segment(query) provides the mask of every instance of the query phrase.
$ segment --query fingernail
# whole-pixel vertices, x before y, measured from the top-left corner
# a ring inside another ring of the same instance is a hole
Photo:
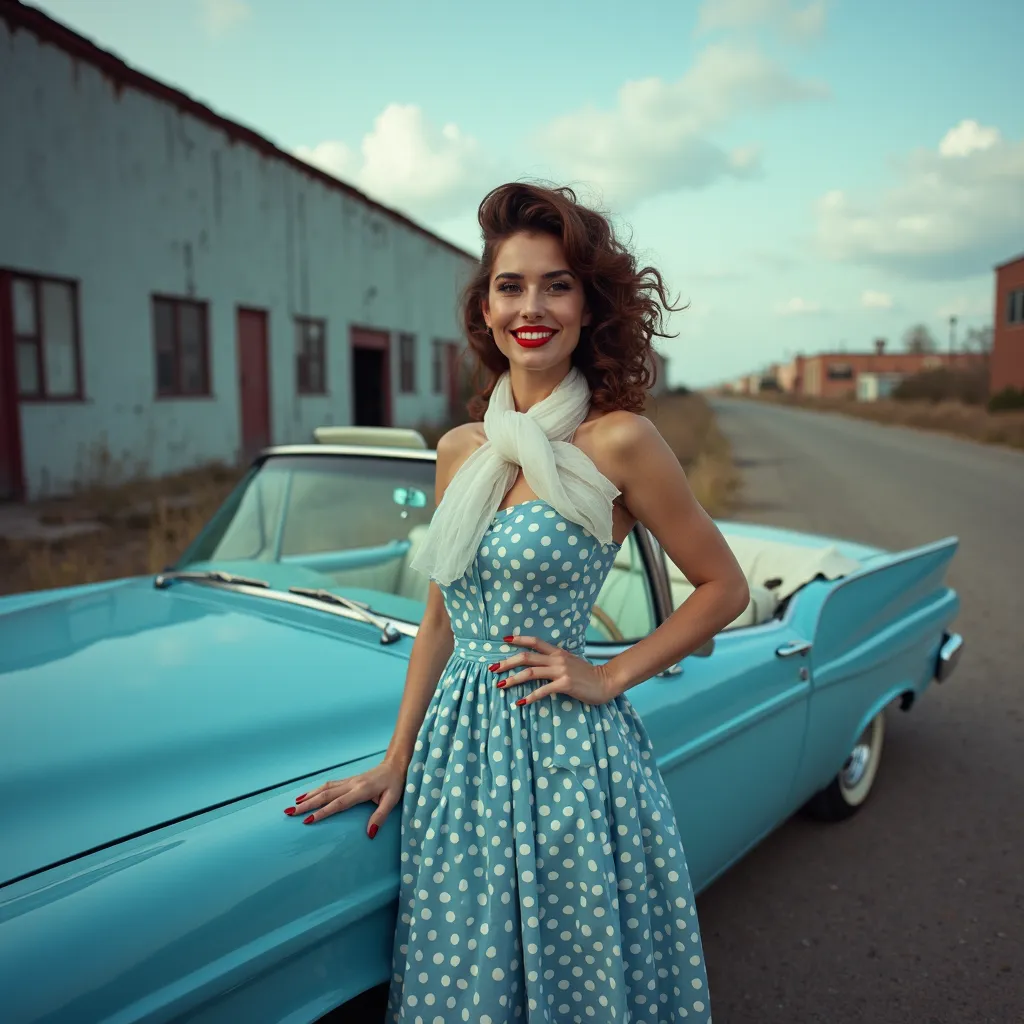
[[[521,706],[527,702],[525,698],[521,698],[515,702],[516,707],[517,706]]]
[[[507,642],[511,642],[515,640],[515,636],[514,635],[511,635],[503,637],[504,642],[509,643]]]
[[[507,680],[501,680],[496,684],[498,688],[503,688],[506,686]]]
[[[374,823],[369,826],[368,831],[369,838],[373,839],[377,833],[378,829],[378,824]]]
[[[295,803],[297,804],[301,802],[306,799],[307,794],[303,793],[295,799]]]
[[[291,806],[284,809],[284,814],[291,816],[296,813],[296,808]]]
[[[307,825],[314,822],[314,815],[310,815],[304,819],[303,823]]]
[[[493,672],[493,671],[497,670],[498,667],[500,663],[495,663],[488,666],[489,670]]]

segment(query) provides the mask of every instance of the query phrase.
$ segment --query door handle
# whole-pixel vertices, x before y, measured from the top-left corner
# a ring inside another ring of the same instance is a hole
[[[782,658],[787,658],[799,655],[805,654],[811,650],[813,645],[808,641],[794,641],[780,646],[776,650],[776,656]]]

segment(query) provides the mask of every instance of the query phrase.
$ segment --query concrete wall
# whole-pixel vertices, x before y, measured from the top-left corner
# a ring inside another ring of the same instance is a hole
[[[84,401],[21,403],[22,460],[29,498],[89,481],[103,452],[125,470],[163,474],[214,459],[232,460],[241,448],[234,316],[239,305],[269,310],[272,441],[307,441],[318,424],[349,422],[351,401],[349,332],[352,324],[390,331],[393,417],[397,426],[442,419],[447,397],[431,391],[431,340],[460,338],[456,315],[457,294],[472,264],[466,256],[280,158],[274,158],[171,102],[114,79],[102,70],[0,20],[0,191],[4,220],[0,234],[0,268],[73,279],[78,282]],[[211,398],[156,398],[152,293],[200,298],[209,302]],[[325,397],[296,394],[294,315],[326,317],[328,393]],[[398,331],[416,334],[419,351],[416,394],[398,393]]]

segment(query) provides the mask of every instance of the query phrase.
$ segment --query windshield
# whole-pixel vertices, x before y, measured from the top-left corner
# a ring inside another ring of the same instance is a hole
[[[384,614],[413,623],[421,619],[427,596],[428,579],[407,567],[416,544],[422,539],[434,511],[434,463],[432,459],[326,454],[272,456],[251,470],[173,568],[177,570],[214,569],[265,579],[272,589],[285,591],[294,586],[322,588],[363,603]]]

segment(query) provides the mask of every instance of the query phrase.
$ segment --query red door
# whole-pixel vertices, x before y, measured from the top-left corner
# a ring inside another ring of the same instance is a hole
[[[271,441],[269,394],[268,346],[268,320],[266,310],[239,308],[237,312],[237,359],[239,382],[242,454],[247,460]]]
[[[460,362],[460,350],[458,344],[449,342],[445,344],[446,351],[447,375],[447,394],[450,419],[455,422],[462,422],[466,416],[461,397]]]
[[[19,499],[23,496],[20,432],[20,416],[18,400],[13,323],[13,313],[10,276],[0,271],[0,500]]]

